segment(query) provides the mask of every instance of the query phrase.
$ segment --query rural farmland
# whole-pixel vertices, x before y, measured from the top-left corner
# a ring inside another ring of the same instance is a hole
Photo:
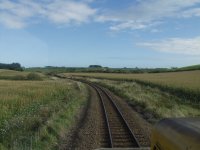
[[[43,149],[47,147],[50,149],[58,148],[63,149],[67,148],[72,149],[93,149],[103,147],[150,147],[151,130],[155,124],[164,118],[195,117],[200,117],[199,96],[199,71],[192,71],[163,73],[133,74],[97,73],[67,73],[51,74],[40,72],[16,71],[3,69],[5,70],[0,70],[1,75],[0,84],[1,91],[0,96],[1,116],[0,120],[1,136],[0,143],[1,149],[21,149],[26,148]],[[119,137],[115,135],[117,133],[124,135]],[[181,91],[181,96],[176,93]],[[180,81],[184,81],[183,85]]]
[[[62,135],[62,131],[67,133],[68,131],[75,122],[74,118],[80,110],[80,109],[86,105],[87,97],[87,91],[81,83],[75,83],[72,81],[67,81],[63,82],[62,80],[50,79],[43,79],[41,80],[31,80],[27,81],[21,80],[4,80],[0,80],[0,136],[0,149],[27,149],[31,148],[38,149],[51,149],[54,147],[58,147],[59,142],[65,138],[65,135]],[[1,70],[1,71],[5,77],[7,72],[9,77],[21,75],[26,76],[28,73]]]
[[[0,150],[200,150],[200,14],[200,0],[63,0],[0,0]]]
[[[112,73],[67,73],[64,75],[69,76],[78,76],[89,77],[106,79],[123,80],[140,80],[153,83],[176,88],[180,88],[197,91],[200,91],[200,80],[199,75],[200,77],[200,71],[198,70],[196,71],[188,71],[178,72],[160,73],[150,73],[134,74],[130,74]]]
[[[94,82],[99,83],[108,88],[117,94],[127,99],[134,105],[138,105],[142,108],[147,111],[146,113],[153,114],[159,118],[174,117],[187,117],[191,116],[195,117],[200,115],[199,107],[200,87],[200,71],[188,71],[186,72],[159,73],[139,74],[124,74],[96,73],[68,73],[64,74],[65,76],[82,77]]]

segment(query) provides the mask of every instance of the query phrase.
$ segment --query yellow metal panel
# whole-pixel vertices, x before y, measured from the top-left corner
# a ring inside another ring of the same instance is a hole
[[[200,118],[181,118],[177,119],[165,119],[159,122],[155,127],[152,132],[151,141],[151,150],[154,150],[154,146],[157,145],[158,149],[163,150],[200,150]]]

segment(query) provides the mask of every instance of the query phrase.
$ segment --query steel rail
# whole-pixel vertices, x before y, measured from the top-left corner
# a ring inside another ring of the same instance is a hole
[[[104,93],[110,101],[113,106],[116,110],[120,118],[125,126],[126,130],[127,128],[130,135],[131,135],[131,139],[135,146],[135,147],[139,148],[140,146],[139,142],[138,141],[130,127],[126,120],[123,116],[119,108],[110,95],[105,89],[98,85],[88,81],[83,80],[73,79],[74,80],[79,81],[85,83],[94,88],[97,92],[99,96],[103,107],[104,113],[104,115],[106,119],[106,122],[107,126],[106,124],[109,134],[109,144],[112,149],[114,147],[112,134],[109,121],[105,105],[102,95],[101,95],[100,91]]]
[[[102,93],[100,93],[98,88],[90,84],[90,86],[92,86],[97,92],[99,96],[103,107],[104,113],[104,115],[106,119],[106,124],[109,134],[109,144],[112,149],[113,147],[112,134],[110,129],[110,125],[108,119],[107,112],[105,106],[105,102],[104,104],[103,98],[101,94]]]
[[[116,104],[113,99],[110,95],[111,94],[107,94],[109,93],[101,87],[99,85],[98,88],[100,88],[107,96],[117,110],[118,113],[122,119],[125,125],[129,132],[132,137],[133,142],[137,144],[136,145],[137,147],[141,147],[138,141],[130,127],[126,120],[123,116],[119,108]]]
[[[109,144],[110,148],[113,148],[112,134],[111,133],[110,126],[108,118],[107,113],[105,106],[105,104],[103,100],[103,98],[99,90],[93,83],[82,80],[72,79],[74,80],[82,82],[94,88],[98,94],[101,101],[101,102],[103,109],[104,114],[106,122],[106,126],[108,131],[109,137]]]

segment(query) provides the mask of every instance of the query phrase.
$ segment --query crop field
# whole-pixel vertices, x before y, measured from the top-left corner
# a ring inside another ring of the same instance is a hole
[[[44,75],[40,73],[33,73],[21,71],[8,70],[4,69],[0,69],[0,79],[11,80],[28,80],[26,79],[30,80],[26,77],[29,77],[29,75],[33,74],[38,77],[37,78],[38,80],[40,77],[40,80],[45,79],[45,75]]]
[[[200,91],[200,72],[199,70],[197,71],[189,71],[179,72],[161,73],[152,73],[134,74],[129,74],[111,73],[65,73],[66,76],[82,76],[89,77],[104,78],[109,79],[128,80],[136,80],[134,79],[145,81],[163,85],[166,85],[171,87],[184,88],[197,91]]]
[[[122,97],[127,100],[129,104],[133,106],[138,112],[144,115],[145,119],[147,119],[149,122],[154,123],[163,118],[176,117],[195,117],[200,116],[200,106],[191,104],[192,103],[186,103],[181,99],[171,94],[162,91],[157,88],[152,88],[148,86],[141,85],[133,81],[118,81],[103,79],[89,79],[90,81],[98,83],[109,89],[118,95]]]
[[[29,148],[38,149],[50,149],[55,148],[59,145],[59,141],[63,138],[65,134],[74,122],[74,118],[78,111],[85,105],[87,98],[87,93],[86,89],[83,84],[79,84],[71,81],[54,80],[36,81],[18,81],[0,80],[0,145],[0,149],[31,149]]]
[[[63,74],[66,76],[80,77],[80,76],[97,83],[101,84],[120,96],[127,100],[130,105],[135,106],[139,113],[143,114],[146,119],[153,123],[157,120],[168,117],[191,117],[200,116],[200,71],[186,71],[184,72],[158,73],[134,74],[124,74],[102,73],[73,73]]]
[[[193,103],[195,103],[199,104],[200,102],[200,72],[199,70],[197,71],[189,71],[181,72],[161,73],[152,73],[134,74],[104,73],[65,73],[64,75],[69,77],[71,76],[94,77],[92,78],[108,79],[124,81],[134,81],[140,84],[142,84],[148,86],[159,88],[170,93],[175,95],[185,100],[187,100]]]
[[[67,141],[69,133],[73,127],[75,127],[76,121],[82,112],[82,108],[86,108],[90,96],[95,94],[89,93],[88,88],[82,83],[70,80],[47,76],[41,73],[0,70],[0,149],[60,149],[60,146],[63,145],[63,141]],[[195,117],[200,116],[200,107],[199,103],[200,87],[200,71],[189,71],[187,72],[161,73],[137,74],[125,74],[103,73],[67,73],[61,74],[67,77],[74,76],[88,80],[103,86],[122,98],[123,102],[127,102],[131,109],[137,112],[147,121],[152,124],[154,124],[162,118],[175,117]]]
[[[9,77],[18,75],[25,76],[29,73],[27,72],[14,71],[12,70],[0,69],[0,77],[5,77],[3,76]]]

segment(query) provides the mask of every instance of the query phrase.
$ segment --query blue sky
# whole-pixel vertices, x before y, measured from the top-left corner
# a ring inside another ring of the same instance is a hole
[[[19,62],[25,67],[44,66],[50,65],[54,66],[81,67],[86,67],[92,64],[98,64],[103,66],[114,67],[161,67],[184,66],[196,64],[200,64],[200,0],[106,0],[15,0],[0,0],[0,62],[6,63]]]

